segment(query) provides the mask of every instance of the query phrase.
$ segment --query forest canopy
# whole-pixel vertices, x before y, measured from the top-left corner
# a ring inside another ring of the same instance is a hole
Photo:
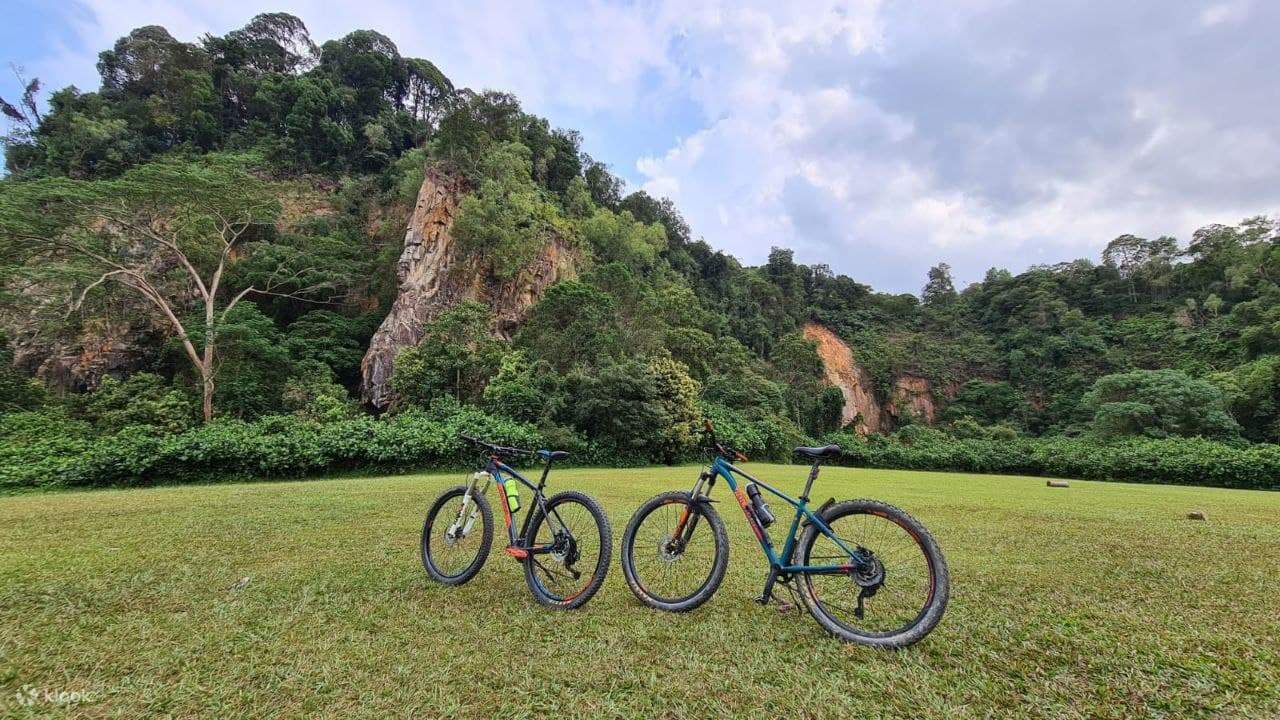
[[[317,44],[297,17],[270,12],[225,35],[182,42],[158,25],[135,29],[99,55],[99,89],[56,89],[43,103],[38,79],[0,108],[11,122],[0,189],[0,366],[0,431],[14,438],[43,426],[72,445],[143,432],[165,437],[218,420],[260,423],[285,415],[318,424],[365,421],[357,396],[360,358],[396,295],[396,265],[406,216],[428,170],[455,178],[467,189],[453,224],[458,245],[498,283],[519,274],[554,237],[583,259],[579,275],[547,288],[515,333],[494,335],[497,320],[483,304],[463,303],[431,320],[423,342],[405,352],[393,382],[399,398],[390,414],[474,412],[536,432],[545,442],[619,461],[671,462],[692,456],[699,417],[718,417],[770,457],[785,457],[789,445],[843,431],[843,394],[828,382],[818,345],[802,331],[817,322],[843,338],[886,412],[883,430],[899,432],[929,422],[954,438],[1209,439],[1236,446],[1280,440],[1280,226],[1264,216],[1204,227],[1189,238],[1119,236],[1099,256],[1013,272],[993,267],[981,281],[958,290],[945,262],[931,268],[918,296],[880,293],[827,267],[797,263],[791,250],[773,247],[765,264],[751,268],[697,238],[671,201],[634,191],[581,149],[581,136],[528,113],[511,94],[459,88],[429,59],[404,57],[388,37],[369,29]],[[92,342],[117,350],[122,360],[94,382],[68,382],[55,360]],[[923,399],[903,393],[906,386],[926,388]]]

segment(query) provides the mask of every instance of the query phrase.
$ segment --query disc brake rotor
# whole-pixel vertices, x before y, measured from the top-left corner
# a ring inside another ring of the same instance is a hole
[[[658,542],[658,554],[659,560],[669,564],[676,562],[680,558],[680,553],[670,540],[663,539]]]

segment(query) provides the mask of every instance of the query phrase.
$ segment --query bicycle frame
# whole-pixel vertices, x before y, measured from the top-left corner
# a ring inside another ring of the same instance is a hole
[[[862,548],[850,549],[831,529],[820,516],[808,507],[809,492],[818,475],[820,463],[812,465],[803,493],[797,498],[793,498],[780,490],[750,475],[721,456],[716,454],[709,470],[701,475],[691,494],[694,501],[710,502],[709,495],[717,477],[723,477],[733,493],[770,564],[770,571],[758,602],[767,603],[772,596],[773,585],[781,577],[784,583],[795,573],[822,575],[848,574],[867,561]],[[776,551],[770,535],[757,519],[746,492],[738,484],[735,475],[754,483],[788,504],[795,510],[781,555]],[[802,521],[812,524],[850,557],[850,563],[819,565],[790,564],[783,561],[790,559],[796,543]],[[698,516],[694,514],[689,524],[691,513],[686,508],[672,535],[673,539],[683,536],[686,543],[696,526]]]
[[[493,479],[499,488],[503,488],[503,474],[508,475],[527,487],[533,494],[534,500],[545,515],[549,517],[553,515],[562,528],[569,531],[555,511],[548,513],[544,490],[551,463],[545,464],[540,480],[536,486],[519,472],[502,461],[496,456],[491,456],[483,471]],[[535,547],[527,546],[526,540],[533,513],[527,511],[518,535],[515,528],[514,519],[506,498],[505,491],[502,490],[499,504],[502,509],[509,540],[509,548],[529,554],[546,554],[552,551],[552,544]],[[476,489],[477,480],[473,477],[463,499],[463,505],[460,511],[459,518],[466,513],[472,493],[483,494],[488,488],[487,481],[484,489]],[[478,510],[472,510],[473,518]],[[467,522],[468,529],[473,519]],[[515,553],[510,553],[518,557],[522,557]]]

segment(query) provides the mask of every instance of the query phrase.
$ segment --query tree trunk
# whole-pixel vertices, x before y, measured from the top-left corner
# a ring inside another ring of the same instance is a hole
[[[201,368],[202,382],[202,396],[203,394],[202,407],[203,420],[206,424],[212,419],[213,411],[214,380],[211,373],[208,368]]]
[[[209,324],[206,331],[206,340],[203,355],[203,360],[200,364],[202,383],[202,392],[203,398],[202,407],[203,421],[207,424],[213,417],[213,398],[215,386],[214,381],[214,357],[213,326]]]

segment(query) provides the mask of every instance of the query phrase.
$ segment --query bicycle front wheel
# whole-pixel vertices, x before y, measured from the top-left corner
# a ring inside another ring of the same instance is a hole
[[[527,543],[530,548],[548,548],[548,552],[535,553],[531,551],[524,561],[524,574],[530,591],[540,604],[560,609],[575,609],[588,602],[602,585],[611,561],[612,532],[608,517],[595,499],[579,491],[565,491],[546,500],[546,511],[535,505],[530,521]]]
[[[622,544],[622,564],[627,583],[637,598],[650,607],[673,612],[686,612],[701,606],[713,596],[723,579],[727,568],[729,547],[724,524],[715,509],[707,502],[692,500],[688,492],[672,491],[653,497],[634,513],[624,533]]]
[[[944,557],[934,538],[920,522],[899,508],[874,500],[852,500],[833,505],[822,516],[829,528],[851,554],[813,524],[808,524],[793,553],[793,564],[845,568],[837,572],[802,572],[795,574],[801,600],[820,625],[841,639],[880,648],[901,648],[919,641],[939,623],[949,599],[949,573]]]
[[[477,492],[466,498],[467,486],[460,485],[448,489],[437,498],[428,510],[421,535],[421,555],[424,568],[430,578],[446,585],[461,585],[472,579],[482,567],[489,553],[493,535],[493,516],[486,499]]]

